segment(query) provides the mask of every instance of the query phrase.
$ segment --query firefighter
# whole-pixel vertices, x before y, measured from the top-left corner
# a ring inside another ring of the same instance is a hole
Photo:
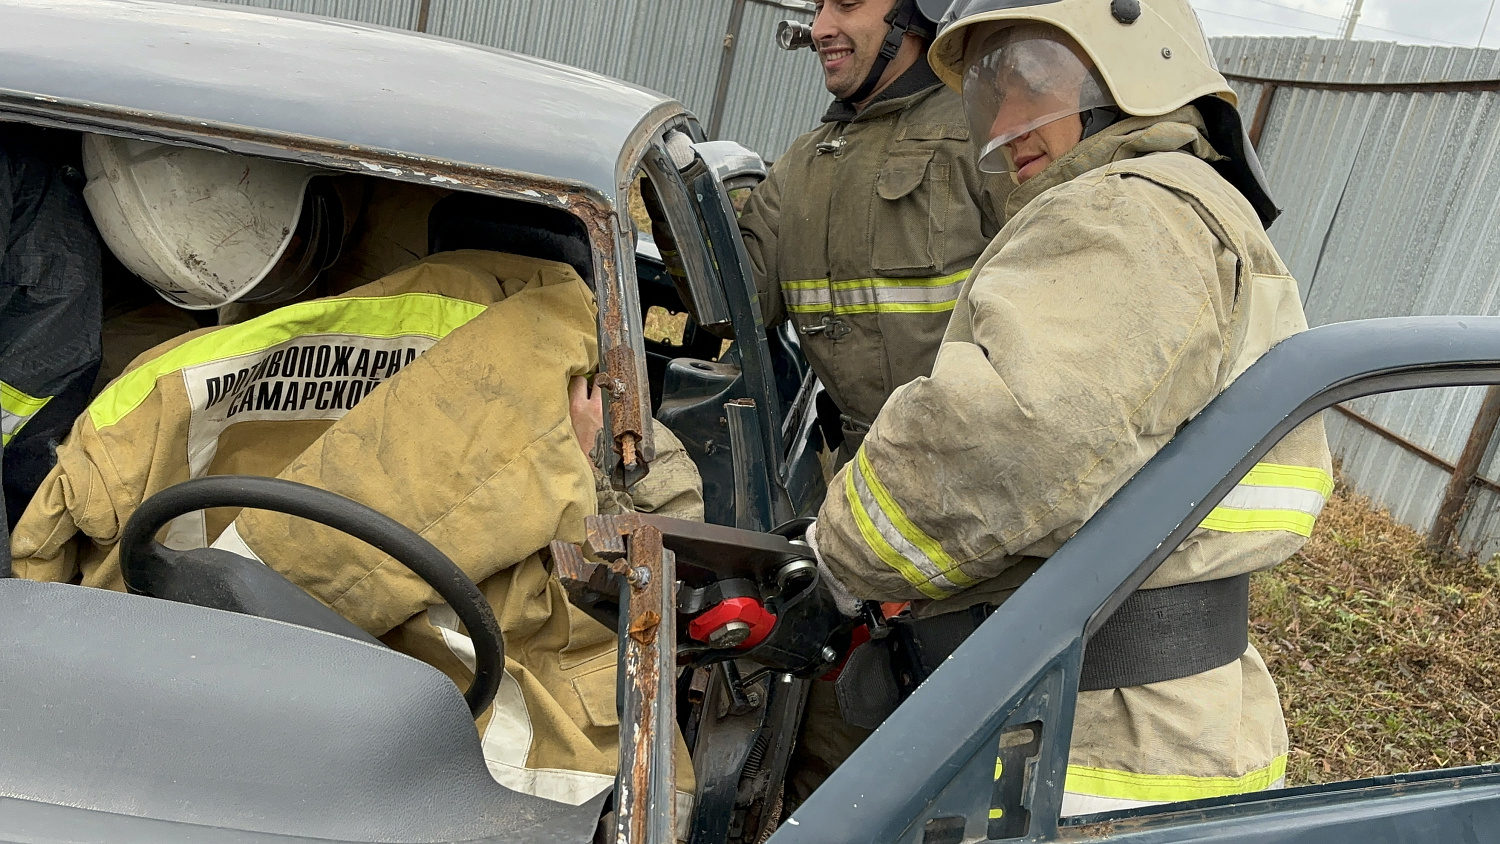
[[[828,89],[836,98],[822,119],[822,127],[797,138],[750,197],[739,224],[754,270],[767,326],[790,320],[797,330],[803,352],[833,401],[819,409],[832,443],[843,439],[842,458],[851,455],[892,389],[928,373],[959,289],[976,257],[998,230],[1010,182],[976,170],[959,96],[942,85],[922,57],[936,26],[911,0],[833,0],[819,3],[811,32]]]
[[[374,282],[333,297],[294,302],[250,320],[184,335],[141,356],[90,404],[59,451],[59,461],[14,530],[15,572],[23,577],[123,590],[117,542],[124,523],[144,498],[194,476],[243,473],[279,477],[334,491],[388,514],[433,542],[477,582],[496,612],[506,643],[506,675],[492,707],[477,721],[487,763],[496,780],[515,790],[577,805],[611,785],[617,767],[616,634],[570,605],[545,556],[550,540],[582,541],[584,517],[596,511],[596,469],[585,455],[570,412],[570,384],[597,368],[597,313],[592,291],[569,263],[486,250],[484,220],[440,213],[445,203],[460,200],[475,214],[503,200],[461,195],[439,202],[430,219],[448,221],[459,235],[434,230],[436,253]],[[92,135],[85,140],[86,196],[106,242],[125,264],[174,302],[213,309],[234,301],[287,299],[306,289],[340,252],[340,210],[318,171],[295,164]],[[215,546],[264,562],[393,648],[426,661],[465,687],[473,677],[473,647],[453,612],[427,585],[377,550],[334,530],[273,512],[211,510],[174,519],[163,540],[173,548]],[[701,518],[702,505],[690,459],[668,442],[665,474],[687,489],[643,495],[670,515]],[[692,770],[679,739],[680,797],[692,794]]]
[[[98,240],[80,194],[83,175],[71,166],[56,166],[34,152],[28,139],[11,134],[0,145],[0,294],[0,453],[4,468],[0,499],[5,505],[0,516],[0,542],[4,542],[7,525],[13,525],[54,462],[54,449],[86,402],[100,362],[101,256]]]
[[[1187,0],[1058,0],[1028,5],[1011,0],[959,0],[929,56],[945,83],[962,93],[981,168],[1010,173],[1019,185],[1008,201],[1008,223],[980,258],[960,297],[931,375],[896,390],[831,491],[812,535],[825,573],[847,609],[856,598],[916,602],[914,634],[921,637],[925,620],[977,619],[1005,599],[1186,423],[1274,343],[1306,327],[1297,287],[1264,231],[1276,213],[1234,107],[1236,98],[1217,69]],[[1202,644],[1197,659],[1164,665],[1144,631],[1123,629],[1109,654],[1090,650],[1084,661],[1062,811],[1074,815],[1260,790],[1283,783],[1288,740],[1275,686],[1260,655],[1247,643],[1247,573],[1280,563],[1304,544],[1332,487],[1330,459],[1321,422],[1314,419],[1281,440],[1130,599],[1173,623],[1173,634]],[[1184,611],[1196,599],[1213,608],[1207,619]]]

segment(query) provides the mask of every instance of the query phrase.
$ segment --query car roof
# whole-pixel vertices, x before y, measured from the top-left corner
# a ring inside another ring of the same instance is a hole
[[[280,135],[288,148],[301,138],[333,143],[352,156],[367,150],[580,183],[609,198],[615,193],[622,150],[632,147],[643,124],[684,109],[659,93],[564,65],[456,41],[370,25],[232,7],[133,0],[5,0],[5,25],[0,28],[0,111],[13,105],[83,107],[85,111],[177,118],[163,123],[249,129],[241,137],[254,141],[257,134]],[[372,162],[369,171],[389,169]]]

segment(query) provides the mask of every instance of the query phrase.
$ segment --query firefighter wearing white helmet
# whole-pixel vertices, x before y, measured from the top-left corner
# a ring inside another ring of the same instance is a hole
[[[931,375],[896,390],[854,458],[835,480],[811,537],[836,594],[844,599],[914,600],[913,636],[929,645],[1002,603],[1187,422],[1273,344],[1306,327],[1297,287],[1264,231],[1275,212],[1224,82],[1186,0],[1062,0],[1026,5],[1013,0],[958,0],[928,55],[944,82],[961,89],[982,168],[1010,173],[1018,185],[1008,202],[1009,221],[981,256],[958,302]],[[1280,563],[1304,543],[1333,483],[1322,423],[1314,419],[1276,445],[1091,640],[1085,654],[1062,811],[1068,816],[1276,787],[1285,777],[1287,737],[1275,685],[1247,635],[1248,573]]]
[[[234,302],[273,304],[291,301],[309,288],[317,276],[337,258],[346,226],[338,196],[327,181],[316,179],[323,171],[291,163],[91,134],[84,136],[83,163],[88,181],[83,194],[103,239],[120,261],[173,304],[191,310],[213,309]]]

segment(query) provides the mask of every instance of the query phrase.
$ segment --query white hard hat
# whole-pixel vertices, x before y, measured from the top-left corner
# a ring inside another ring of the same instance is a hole
[[[1036,82],[1055,98],[1063,92],[1076,99],[1065,108],[1045,108],[1046,97],[1033,110],[1037,121],[1070,109],[1086,115],[1103,105],[1129,116],[1162,116],[1191,103],[1204,119],[1208,141],[1222,157],[1211,165],[1247,198],[1266,226],[1280,213],[1271,198],[1265,178],[1236,108],[1239,100],[1218,67],[1189,0],[917,0],[925,14],[940,19],[940,30],[927,55],[934,71],[949,86],[964,94],[973,135],[994,169],[996,138],[1015,131],[999,108],[994,87]]]
[[[236,301],[275,303],[300,295],[337,256],[343,234],[342,210],[332,190],[309,190],[309,182],[322,171],[298,164],[86,133],[83,144],[83,160],[87,181],[84,197],[104,241],[127,268],[152,285],[167,300],[188,310],[211,309]]]

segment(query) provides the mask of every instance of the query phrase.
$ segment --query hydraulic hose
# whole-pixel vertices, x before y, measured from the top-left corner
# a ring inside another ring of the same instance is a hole
[[[122,573],[128,587],[141,581],[137,567],[149,554],[141,552],[155,544],[154,535],[173,518],[215,506],[267,510],[303,518],[346,533],[386,553],[424,580],[447,602],[464,625],[475,647],[475,675],[464,696],[475,718],[492,703],[504,674],[504,646],[499,624],[487,600],[471,579],[441,551],[409,528],[367,506],[331,492],[295,482],[265,477],[225,475],[194,479],[173,486],[147,499],[128,520],[120,539]]]

